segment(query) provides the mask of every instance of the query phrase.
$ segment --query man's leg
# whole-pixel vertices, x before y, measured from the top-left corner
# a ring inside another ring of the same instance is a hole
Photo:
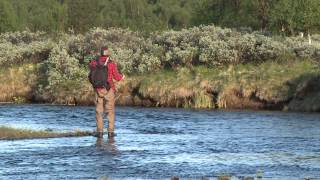
[[[115,95],[113,90],[111,89],[110,89],[107,94],[106,97],[106,104],[105,108],[108,114],[108,136],[114,136],[115,120]]]
[[[96,119],[97,133],[97,137],[102,137],[103,135],[103,131],[104,125],[103,118],[104,108],[103,106],[104,102],[104,98],[100,97],[97,94],[96,97]]]

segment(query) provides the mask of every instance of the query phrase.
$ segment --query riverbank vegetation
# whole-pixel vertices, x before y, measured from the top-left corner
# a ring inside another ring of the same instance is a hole
[[[25,129],[20,129],[9,127],[4,126],[0,126],[0,140],[9,140],[26,139],[45,138],[50,138],[69,137],[75,137],[88,136],[92,136],[93,134],[93,132],[85,131],[79,131],[79,130],[72,132],[61,133],[57,133],[49,131],[42,130],[38,131]]]
[[[204,66],[199,66],[191,68],[180,68],[174,71],[163,71],[145,76],[137,77],[127,80],[120,91],[125,94],[121,95],[118,103],[140,105],[159,106],[205,108],[250,109],[270,109],[285,110],[308,111],[319,111],[319,85],[316,85],[319,81],[320,76],[319,65],[311,60],[293,59],[288,62],[266,62],[258,65],[252,64],[223,66],[215,68],[208,68]]]
[[[117,63],[122,72],[128,75],[127,81],[119,83],[119,95],[118,104],[166,107],[217,108],[244,108],[314,111],[320,111],[319,84],[320,36],[314,35],[314,41],[310,44],[307,38],[295,36],[290,37],[276,36],[269,37],[259,32],[248,33],[210,25],[212,26],[201,26],[177,31],[171,30],[144,35],[127,29],[113,28],[108,29],[94,28],[84,34],[62,33],[53,37],[47,33],[26,31],[2,33],[0,37],[1,92],[0,101],[29,102],[46,102],[60,104],[70,104],[85,105],[92,104],[94,95],[87,80],[87,63],[98,54],[100,47],[106,45],[110,48],[111,56]]]

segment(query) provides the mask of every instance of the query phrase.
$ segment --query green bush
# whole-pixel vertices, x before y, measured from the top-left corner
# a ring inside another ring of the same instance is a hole
[[[16,45],[23,44],[29,44],[34,41],[42,41],[46,39],[47,37],[45,32],[32,32],[28,30],[24,30],[26,31],[16,32],[9,32],[0,34],[0,41],[1,43],[8,42]]]
[[[34,33],[29,31],[24,31],[22,32],[4,33],[0,35],[0,65],[8,66],[19,63],[25,63],[29,61],[42,61],[48,58],[48,55],[54,44],[54,42],[49,38],[47,38],[43,32],[38,32]]]
[[[81,96],[81,90],[85,87],[83,83],[87,81],[87,70],[79,65],[77,58],[72,57],[68,54],[67,49],[64,43],[60,42],[60,43],[55,45],[52,50],[48,59],[42,63],[43,69],[45,69],[44,75],[46,76],[46,81],[42,82],[39,86],[39,91],[43,96],[43,98],[50,101],[54,99],[60,103],[70,103],[67,98],[72,99]]]

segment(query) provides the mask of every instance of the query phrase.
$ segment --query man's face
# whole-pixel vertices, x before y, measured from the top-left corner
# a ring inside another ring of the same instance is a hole
[[[103,51],[103,55],[107,56],[108,54],[109,56],[109,51],[107,49]]]

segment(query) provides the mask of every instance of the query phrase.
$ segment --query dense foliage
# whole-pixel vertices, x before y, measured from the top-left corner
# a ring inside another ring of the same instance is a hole
[[[108,27],[130,28],[131,30],[152,31],[187,28],[193,26],[213,24],[224,27],[233,27],[244,30],[261,30],[278,34],[295,35],[301,32],[308,33],[318,33],[320,25],[319,19],[320,17],[320,0],[210,0],[22,0],[0,0],[0,32],[4,32],[29,29],[33,31],[60,32],[72,29],[77,33],[83,33],[94,27],[110,28]]]
[[[268,60],[277,60],[283,58],[283,56],[292,57],[306,57],[320,60],[320,35],[314,35],[314,42],[310,45],[307,39],[299,37],[268,37],[258,32],[248,33],[236,31],[226,28],[225,29],[214,26],[202,26],[194,28],[185,29],[178,31],[171,30],[159,33],[152,33],[147,37],[143,36],[139,33],[124,29],[114,28],[106,29],[96,28],[92,29],[83,35],[72,33],[63,33],[53,39],[49,37],[46,33],[40,32],[35,33],[27,31],[11,33],[2,33],[0,36],[0,65],[9,66],[14,64],[33,61],[42,62],[46,61],[53,62],[56,56],[60,58],[59,63],[73,63],[72,67],[77,67],[81,68],[85,67],[89,60],[93,59],[99,52],[100,46],[109,46],[112,58],[117,61],[122,71],[126,73],[140,73],[151,72],[165,68],[174,68],[188,66],[204,65],[210,67],[228,64],[253,63],[261,63]],[[61,74],[67,75],[69,73],[62,70]]]
[[[320,58],[320,35],[314,35],[313,42],[309,44],[308,39],[300,37],[265,36],[259,32],[248,33],[214,26],[201,26],[177,31],[171,30],[150,34],[146,36],[128,29],[112,28],[107,29],[93,28],[83,35],[72,32],[58,34],[53,37],[47,33],[26,31],[10,33],[1,33],[0,38],[0,57],[1,73],[9,76],[2,76],[1,94],[0,99],[22,102],[26,99],[38,102],[50,102],[62,104],[90,104],[94,96],[92,88],[87,79],[87,63],[98,54],[101,46],[109,46],[111,57],[115,60],[122,71],[128,75],[127,80],[118,85],[120,92],[129,94],[123,96],[120,102],[127,105],[132,104],[138,105],[207,108],[246,107],[261,108],[270,106],[274,107],[288,102],[294,97],[293,108],[302,102],[305,106],[297,109],[304,109],[315,111],[319,109],[319,93],[317,86],[314,90],[313,85],[318,83]],[[306,94],[306,101],[300,99],[304,99]]]
[[[313,42],[310,46],[307,39],[299,37],[277,37],[271,38],[256,32],[252,33],[245,33],[213,26],[202,26],[193,28],[176,31],[171,30],[159,33],[153,33],[146,37],[138,33],[126,29],[112,28],[108,29],[96,28],[92,29],[85,34],[65,33],[60,34],[54,38],[50,38],[47,33],[39,32],[35,33],[28,31],[9,33],[2,33],[0,36],[0,66],[5,67],[16,66],[21,64],[32,63],[38,63],[40,70],[39,80],[37,84],[37,92],[43,95],[42,97],[45,101],[61,103],[66,101],[73,102],[73,99],[66,100],[65,97],[75,98],[78,102],[86,96],[82,95],[90,96],[90,85],[87,80],[87,65],[90,60],[96,57],[101,46],[109,46],[112,59],[116,61],[121,71],[127,74],[140,74],[151,73],[165,69],[178,69],[186,67],[189,69],[200,65],[208,67],[214,67],[233,64],[260,64],[269,61],[289,61],[293,59],[305,57],[320,61],[320,37],[316,34]],[[199,102],[203,101],[207,102],[207,98],[199,93]]]

